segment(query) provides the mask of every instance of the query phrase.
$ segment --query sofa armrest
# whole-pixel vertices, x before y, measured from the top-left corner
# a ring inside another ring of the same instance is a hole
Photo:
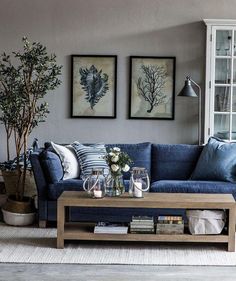
[[[41,200],[43,199],[47,199],[47,183],[40,163],[39,156],[41,152],[41,150],[37,150],[39,151],[32,152],[30,156],[30,159],[34,176],[36,185],[37,186],[38,196]]]

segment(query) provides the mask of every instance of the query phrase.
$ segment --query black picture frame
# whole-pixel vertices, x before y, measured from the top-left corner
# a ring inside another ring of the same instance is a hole
[[[176,57],[168,56],[161,57],[153,56],[130,56],[130,61],[129,106],[129,119],[166,120],[174,120],[175,110],[175,81],[176,61]]]
[[[71,55],[71,118],[116,118],[117,88],[117,55],[86,55]]]

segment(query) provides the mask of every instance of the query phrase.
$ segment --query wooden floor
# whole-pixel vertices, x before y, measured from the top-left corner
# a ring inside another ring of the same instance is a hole
[[[135,281],[147,280],[150,281],[167,281],[171,280],[178,281],[194,281],[198,280],[209,281],[236,281],[236,267],[212,267],[174,266],[137,266],[105,265],[59,265],[19,264],[0,264],[0,281],[55,281],[76,281]]]

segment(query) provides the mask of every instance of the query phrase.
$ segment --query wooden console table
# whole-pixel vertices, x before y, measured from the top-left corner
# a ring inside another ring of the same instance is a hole
[[[66,191],[58,198],[57,205],[57,248],[64,248],[64,240],[92,240],[115,241],[125,241],[178,242],[228,243],[228,251],[235,252],[235,233],[236,211],[236,205],[233,196],[229,194],[206,194],[162,193],[147,193],[144,198],[132,198],[125,194],[120,197],[107,197],[100,199],[95,199],[88,197],[87,193],[74,191]],[[65,207],[101,207],[112,208],[116,207],[123,208],[165,208],[202,209],[225,209],[229,211],[228,224],[228,233],[217,235],[201,235],[181,234],[182,235],[145,234],[93,234],[93,226],[87,224],[65,223]]]

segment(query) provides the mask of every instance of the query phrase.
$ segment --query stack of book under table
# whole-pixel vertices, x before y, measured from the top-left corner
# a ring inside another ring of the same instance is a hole
[[[182,217],[183,216],[158,216],[158,219],[156,227],[156,233],[159,234],[183,234],[184,232],[184,221]]]
[[[147,233],[154,233],[154,221],[153,217],[145,216],[134,216],[133,215],[132,220],[130,223],[130,233],[140,233],[138,234]]]
[[[99,222],[95,225],[94,232],[94,233],[99,234],[127,234],[128,230],[128,227],[122,224],[118,224],[105,222]]]

